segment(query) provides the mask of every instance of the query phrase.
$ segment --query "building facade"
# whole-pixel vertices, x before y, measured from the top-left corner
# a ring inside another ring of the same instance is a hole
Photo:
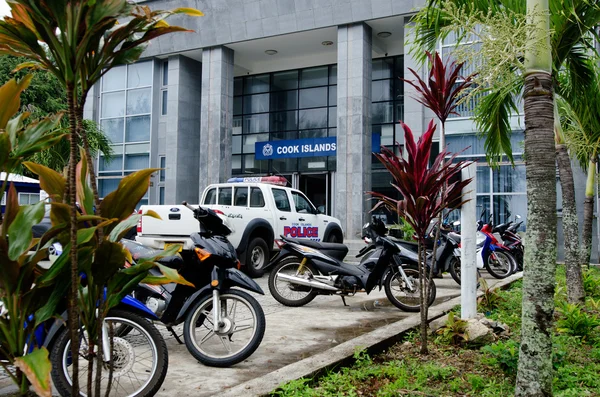
[[[137,2],[155,9],[190,7],[200,9],[206,16],[197,19],[178,15],[170,18],[168,23],[194,29],[194,33],[178,33],[153,40],[138,63],[110,70],[90,94],[85,116],[97,120],[113,142],[115,154],[111,162],[98,158],[99,189],[101,197],[113,190],[123,176],[138,169],[152,167],[165,169],[152,177],[151,188],[141,204],[175,204],[185,200],[195,203],[206,185],[238,176],[284,175],[291,185],[305,192],[315,205],[341,220],[347,239],[356,239],[373,205],[365,191],[377,191],[395,195],[390,176],[371,154],[382,144],[400,153],[403,149],[403,133],[397,121],[404,120],[418,135],[434,115],[413,98],[414,90],[400,79],[412,77],[407,68],[420,69],[404,44],[411,41],[410,17],[423,2],[419,0],[152,0]],[[526,216],[525,166],[522,159],[523,121],[518,115],[512,119],[516,167],[504,163],[496,170],[487,166],[483,146],[471,118],[475,102],[461,104],[457,115],[447,123],[447,143],[451,151],[462,151],[461,156],[478,161],[478,208],[493,213],[497,223],[518,215]],[[441,43],[439,50],[445,56],[454,43]],[[390,223],[396,221],[393,214],[380,213]]]

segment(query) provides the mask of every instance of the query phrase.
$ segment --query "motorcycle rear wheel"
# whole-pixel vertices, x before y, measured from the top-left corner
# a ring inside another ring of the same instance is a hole
[[[403,267],[404,272],[413,285],[413,289],[409,290],[401,273],[397,271],[389,271],[384,281],[384,287],[386,295],[393,305],[404,311],[411,312],[420,312],[420,293],[419,272],[416,266],[411,265]],[[429,295],[428,306],[432,305],[436,297],[436,287],[433,279],[429,279]]]
[[[453,255],[447,259],[452,262],[448,265],[449,271],[453,279],[461,286],[461,263],[460,258]],[[479,269],[477,269],[476,277],[477,281],[477,289],[480,285],[479,279],[482,277]]]
[[[221,309],[224,316],[224,327],[219,331],[214,332],[213,323],[213,310],[212,295],[208,295],[194,304],[188,313],[184,325],[184,338],[186,346],[191,354],[202,364],[215,367],[228,367],[246,359],[259,347],[264,335],[266,324],[265,316],[261,306],[249,293],[236,289],[230,289],[220,293]]]
[[[274,299],[286,306],[293,307],[297,307],[305,305],[312,301],[318,294],[315,289],[307,286],[300,286],[284,280],[279,280],[279,273],[286,273],[300,277],[309,277],[313,276],[317,273],[311,264],[305,264],[302,273],[298,275],[298,270],[300,265],[301,259],[294,256],[288,256],[279,262],[270,273],[268,283],[270,292]]]

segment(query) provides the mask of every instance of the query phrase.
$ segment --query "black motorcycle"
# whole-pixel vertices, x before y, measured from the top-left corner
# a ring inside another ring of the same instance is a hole
[[[359,265],[345,263],[340,260],[348,253],[348,248],[342,244],[316,242],[282,237],[283,244],[279,253],[271,262],[268,267],[274,267],[269,276],[269,289],[273,297],[282,304],[294,307],[306,305],[318,295],[339,295],[345,304],[345,296],[352,296],[358,292],[370,293],[375,287],[384,288],[389,301],[402,310],[413,312],[419,312],[420,291],[419,274],[417,266],[404,264],[397,255],[400,251],[397,245],[385,236],[387,230],[381,221],[375,219],[363,228],[365,236],[371,239],[371,243],[360,251],[358,257],[362,257]],[[436,288],[433,280],[429,280],[429,305],[435,300]]]
[[[238,287],[260,294],[264,294],[259,285],[239,270],[240,264],[234,248],[227,238],[231,231],[218,215],[211,209],[195,208],[183,202],[192,211],[200,226],[200,231],[189,236],[194,244],[194,249],[183,251],[177,255],[161,258],[160,263],[175,269],[195,287],[178,284],[168,284],[160,286],[140,284],[133,293],[134,297],[143,302],[156,314],[178,341],[182,343],[172,326],[184,323],[183,335],[186,346],[192,355],[203,364],[218,367],[227,367],[242,361],[249,357],[260,345],[265,331],[265,316],[260,304],[249,293],[231,287]],[[133,259],[144,257],[155,256],[157,251],[134,241],[122,240],[122,244],[132,253]]]

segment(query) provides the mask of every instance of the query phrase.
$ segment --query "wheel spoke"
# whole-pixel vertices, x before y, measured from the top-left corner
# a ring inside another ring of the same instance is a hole
[[[223,345],[227,351],[227,352],[231,353],[232,350],[231,347],[228,335],[221,335],[220,338]]]
[[[232,334],[238,332],[248,329],[252,329],[253,328],[253,324],[243,325],[238,325],[236,324],[232,333]]]
[[[201,339],[200,344],[202,344],[209,340],[212,336],[216,335],[216,333],[212,329]]]

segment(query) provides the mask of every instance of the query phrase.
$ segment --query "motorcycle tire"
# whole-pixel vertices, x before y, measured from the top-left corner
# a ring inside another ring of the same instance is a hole
[[[393,271],[389,271],[384,280],[384,288],[387,297],[393,305],[404,311],[411,312],[420,312],[419,272],[417,266],[409,265],[411,266],[404,266],[403,269],[407,277],[411,279],[411,281],[415,287],[413,291],[408,292],[410,301],[406,300],[404,301],[394,293],[399,289],[391,284],[397,282],[401,291],[407,288],[403,286],[404,282],[403,278],[400,272]],[[434,303],[436,296],[436,287],[433,279],[429,279],[429,295],[428,306],[430,306]]]
[[[449,271],[451,276],[454,280],[454,281],[460,285],[461,283],[461,262],[460,258],[459,258],[454,255],[450,255],[446,260],[446,263],[445,268],[450,270]]]
[[[158,392],[166,376],[168,367],[168,352],[164,339],[158,330],[151,322],[136,314],[122,310],[110,310],[104,321],[115,323],[117,328],[125,323],[130,329],[126,336],[114,336],[114,367],[110,396],[134,396],[138,397],[153,396]],[[69,373],[72,361],[70,350],[71,345],[70,330],[65,328],[51,348],[52,380],[60,395],[64,397],[72,395],[72,379]],[[80,347],[79,364],[79,374],[80,396],[86,396],[87,388],[87,375],[88,361],[85,357],[88,348],[82,343]],[[100,387],[104,396],[107,386],[108,373],[103,378],[104,382]],[[146,352],[140,351],[146,343],[149,347],[152,355],[148,358]],[[139,378],[146,379],[143,383],[139,382]],[[145,362],[151,361],[150,366]]]
[[[524,255],[524,251],[522,247],[521,248],[517,248],[513,249],[512,253],[515,258],[517,265],[517,271],[523,271]]]
[[[245,263],[245,273],[252,278],[257,278],[262,277],[265,272],[265,266],[269,263],[270,251],[268,246],[264,239],[256,237],[251,240],[246,249]]]
[[[498,279],[503,279],[511,275],[513,270],[514,262],[514,258],[509,253],[502,251],[495,251],[494,253],[497,258],[497,264],[492,262],[493,261],[491,253],[488,257],[485,264],[485,267],[489,274]]]
[[[281,281],[279,285],[278,276],[281,271],[290,271],[296,274],[301,261],[300,257],[288,256],[279,262],[270,273],[268,282],[269,290],[274,299],[286,306],[293,307],[297,307],[305,305],[312,301],[319,293],[313,288],[306,286],[295,285],[289,282]],[[304,265],[305,270],[302,275],[305,275],[307,270],[313,275],[317,274],[316,270],[308,263]],[[287,297],[283,295],[288,292],[299,293],[296,297]]]
[[[229,367],[246,359],[259,347],[264,335],[266,324],[265,316],[261,306],[249,293],[236,289],[224,290],[220,295],[221,309],[227,313],[222,331],[215,332],[213,328],[212,311],[212,295],[207,295],[195,303],[189,311],[184,324],[184,340],[187,348],[194,358],[205,365],[215,367]],[[238,346],[235,336],[237,332],[247,331],[251,331],[244,333],[249,339]],[[245,327],[236,323],[236,319],[229,316],[241,314],[246,317],[239,321],[251,323]],[[198,332],[204,336],[200,341],[196,337]],[[203,344],[206,342],[216,342],[210,346]],[[230,302],[235,302],[232,306],[228,309]],[[222,353],[218,350],[226,350]],[[238,307],[241,302],[242,307]]]

